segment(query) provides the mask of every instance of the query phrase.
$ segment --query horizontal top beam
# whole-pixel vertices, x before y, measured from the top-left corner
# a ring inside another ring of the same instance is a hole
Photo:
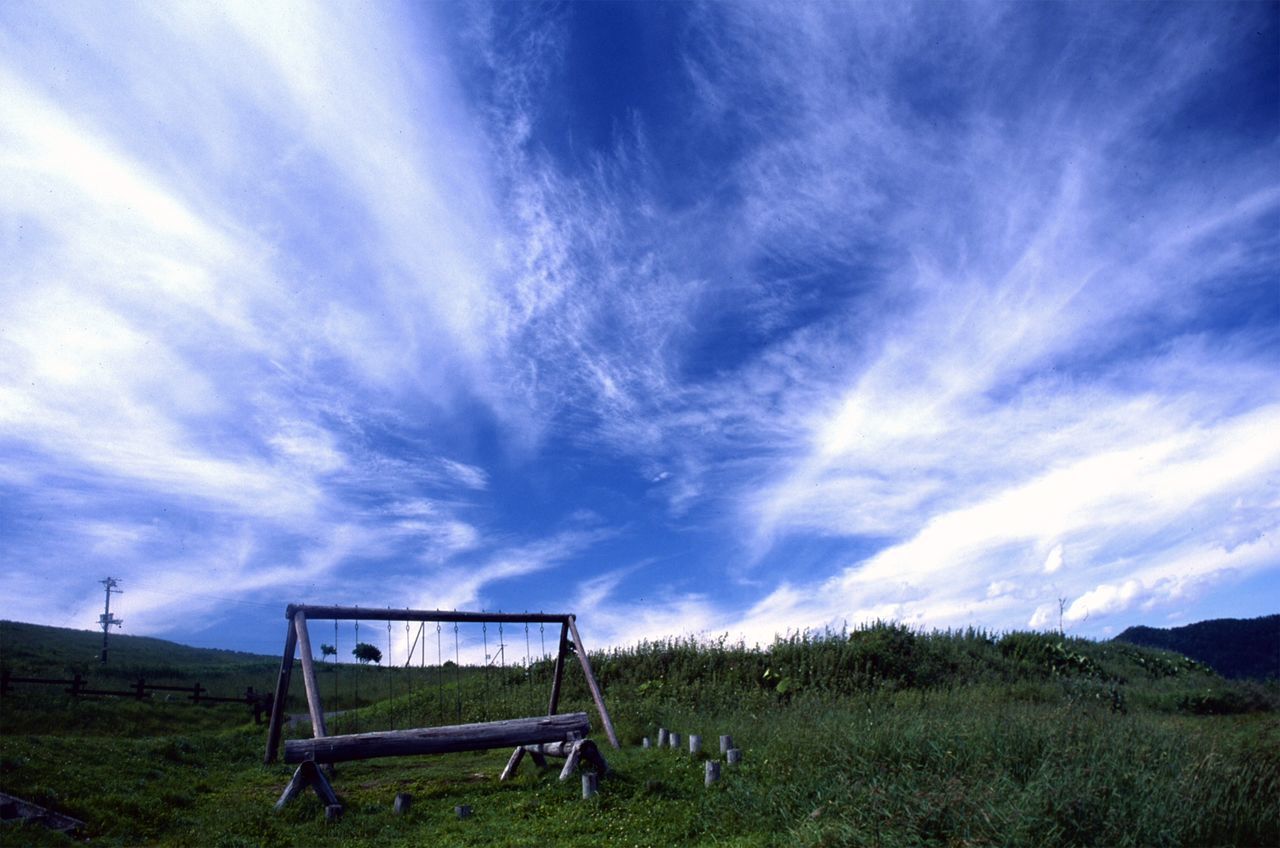
[[[322,606],[290,604],[286,610],[286,618],[292,619],[296,613],[301,612],[310,620],[418,621],[427,622],[490,623],[554,623],[567,624],[572,614],[476,612],[436,610],[420,610],[367,607]]]

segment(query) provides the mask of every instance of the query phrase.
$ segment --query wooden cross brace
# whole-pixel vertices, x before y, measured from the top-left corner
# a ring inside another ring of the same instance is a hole
[[[312,761],[305,761],[298,767],[275,806],[276,811],[283,809],[286,804],[309,786],[313,788],[323,805],[327,808],[341,805],[331,785],[321,769]]]

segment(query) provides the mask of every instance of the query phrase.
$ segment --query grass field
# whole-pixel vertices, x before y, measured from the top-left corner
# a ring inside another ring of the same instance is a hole
[[[727,845],[1280,845],[1280,696],[1274,684],[1224,681],[1200,666],[1168,653],[1040,634],[918,633],[894,625],[880,625],[847,633],[796,636],[759,651],[732,644],[667,641],[593,655],[624,750],[603,749],[612,769],[593,801],[580,800],[580,785],[525,764],[516,781],[496,781],[508,751],[342,764],[333,782],[347,808],[342,821],[327,825],[315,795],[304,795],[279,814],[271,810],[292,768],[261,765],[265,727],[252,725],[245,707],[82,698],[17,687],[0,705],[0,789],[83,820],[92,843],[107,845]],[[340,717],[348,731],[433,722],[442,710],[467,720],[527,714],[544,692],[544,668],[529,669],[333,670],[321,673],[321,689],[342,698],[353,681],[372,704]],[[278,660],[162,646],[127,674],[166,670],[176,676],[225,673],[227,683],[273,679]],[[746,758],[710,790],[703,786],[703,764],[685,752],[639,748],[660,726],[701,736],[715,757],[717,735],[730,732]],[[0,631],[4,663],[48,673],[78,636],[5,623]],[[72,840],[44,829],[4,825],[3,845],[62,845]],[[580,674],[570,673],[563,710],[589,709]],[[412,792],[415,806],[406,817],[391,813],[396,792]],[[472,806],[475,815],[460,821],[452,812],[459,803]]]

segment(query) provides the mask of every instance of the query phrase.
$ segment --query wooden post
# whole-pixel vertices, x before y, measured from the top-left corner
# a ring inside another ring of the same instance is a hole
[[[455,813],[458,819],[465,819],[470,817],[472,813],[472,809],[470,805],[457,805],[455,808]]]
[[[526,752],[525,748],[522,746],[515,748],[509,759],[508,763],[502,772],[499,779],[502,781],[506,781],[515,775],[520,763]]]
[[[720,748],[721,754],[725,754],[734,747],[733,743],[732,736],[727,734],[719,736]]]
[[[284,706],[288,692],[293,665],[296,645],[296,630],[290,614],[287,629],[284,650],[274,698],[272,702],[264,764],[269,765],[275,761],[282,731]]]
[[[657,738],[657,746],[659,749],[667,747],[669,738],[669,731],[665,728],[659,728]]]
[[[563,678],[565,659],[565,655],[567,651],[568,633],[568,626],[565,622],[561,627],[558,651],[554,668],[553,679],[548,711],[548,715],[553,715],[557,712]]]
[[[742,750],[737,748],[731,748],[726,752],[727,762],[730,765],[736,765],[741,763],[742,757]]]
[[[642,742],[642,748],[647,749],[651,748],[651,741],[649,737],[643,737]]]
[[[145,688],[145,680],[141,675],[135,684],[134,683],[135,696],[139,701],[146,697]]]
[[[302,609],[294,612],[293,621],[296,633],[304,680],[314,737],[318,738],[328,736],[323,713],[318,684],[315,674],[306,616]]]
[[[708,760],[705,765],[705,786],[709,787],[713,784],[719,781],[721,774],[721,763],[717,760]]]
[[[681,742],[681,734],[673,731],[669,733],[669,744],[671,749],[678,750]]]
[[[569,752],[559,778],[560,782],[568,779],[577,768],[581,755],[581,748],[580,744],[574,744]]]
[[[393,803],[393,813],[397,815],[403,815],[408,813],[412,804],[413,796],[408,793],[397,793]]]
[[[569,615],[567,621],[568,626],[571,630],[578,657],[607,736],[612,746],[617,750],[621,747],[604,703],[603,697],[590,665],[586,649],[577,630],[574,615]]]
[[[193,692],[192,697],[193,703],[197,704],[200,702],[202,693],[206,690],[198,682],[193,685]]]
[[[696,756],[701,752],[702,739],[700,735],[696,734],[690,734],[688,738],[689,754]]]
[[[597,793],[598,787],[598,775],[593,772],[585,772],[582,776],[582,796],[584,800],[594,797]]]

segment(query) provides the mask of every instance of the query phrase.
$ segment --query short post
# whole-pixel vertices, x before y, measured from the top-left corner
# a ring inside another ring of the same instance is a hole
[[[734,747],[732,736],[726,734],[719,737],[720,749],[720,754],[727,754],[728,751]]]
[[[642,748],[647,749],[651,747],[651,741],[649,737],[643,737],[642,742]]]
[[[393,813],[397,815],[403,815],[408,813],[412,805],[413,797],[410,793],[402,793],[396,793],[393,804]]]
[[[135,697],[139,700],[145,699],[145,678],[140,676],[137,681],[133,686],[135,693]]]
[[[662,748],[666,747],[668,743],[669,731],[664,728],[658,728],[657,747]]]
[[[594,797],[597,793],[598,789],[598,777],[596,773],[592,772],[584,772],[582,775],[582,796],[584,800]]]
[[[325,808],[325,819],[327,823],[335,823],[341,819],[343,808],[343,806],[334,804],[336,805],[327,805]]]
[[[731,748],[726,752],[726,756],[728,765],[737,765],[741,763],[742,757],[742,750],[738,748]]]
[[[688,738],[688,743],[689,753],[695,757],[701,752],[702,742],[701,736],[697,734],[690,734]]]
[[[457,818],[461,819],[465,819],[470,817],[472,813],[472,809],[470,805],[459,805],[454,807]]]
[[[680,733],[672,731],[669,735],[669,744],[672,749],[679,749],[681,741],[681,737]]]
[[[0,669],[0,696],[9,694],[11,672],[8,668]]]
[[[709,787],[713,784],[719,781],[721,774],[721,763],[717,760],[708,760],[705,765],[705,786]]]
[[[71,689],[67,691],[74,697],[78,698],[84,686],[84,681],[80,672],[76,672],[73,677]]]
[[[192,699],[194,703],[200,703],[202,692],[206,691],[198,681],[193,687],[193,692]]]

